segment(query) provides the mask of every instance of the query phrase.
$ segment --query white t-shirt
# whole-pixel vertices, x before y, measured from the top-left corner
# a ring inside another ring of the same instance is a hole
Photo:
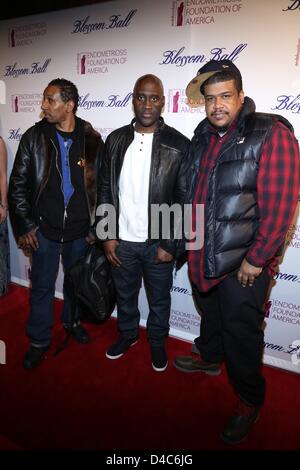
[[[125,155],[119,181],[119,237],[124,240],[129,241],[142,242],[147,240],[148,236],[148,207],[151,158],[152,151],[153,133],[142,133],[134,132],[134,140],[128,148]]]

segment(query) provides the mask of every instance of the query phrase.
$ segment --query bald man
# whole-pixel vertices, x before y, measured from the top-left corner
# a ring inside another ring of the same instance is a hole
[[[165,204],[167,208],[176,203],[183,205],[186,192],[186,183],[184,167],[190,141],[175,129],[165,124],[161,115],[165,102],[163,84],[159,78],[150,74],[141,77],[136,81],[133,92],[133,105],[135,117],[130,124],[116,130],[109,135],[106,142],[106,152],[100,175],[98,191],[98,204],[111,204],[115,209],[115,218],[116,234],[97,234],[102,241],[106,255],[112,266],[113,277],[117,292],[117,314],[119,338],[106,352],[106,357],[111,360],[119,358],[138,341],[140,314],[138,307],[138,297],[143,278],[149,306],[149,313],[147,321],[147,336],[151,351],[152,367],[157,372],[162,372],[167,368],[168,362],[165,344],[165,339],[169,331],[170,306],[171,302],[170,291],[172,286],[174,261],[176,257],[178,242],[175,235],[176,216],[170,224],[168,238],[164,237],[160,224],[151,217],[151,206]]]

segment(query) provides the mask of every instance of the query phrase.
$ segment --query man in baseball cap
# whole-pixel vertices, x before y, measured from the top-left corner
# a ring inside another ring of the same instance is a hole
[[[228,373],[238,398],[236,409],[221,432],[221,437],[226,443],[237,444],[246,438],[258,418],[265,395],[265,381],[260,368],[264,345],[264,334],[262,328],[264,317],[264,304],[269,288],[271,279],[278,264],[278,259],[297,204],[299,181],[299,148],[290,123],[283,116],[255,112],[255,105],[252,99],[244,95],[241,73],[230,60],[212,61],[204,65],[187,87],[187,97],[194,107],[205,102],[206,118],[200,122],[191,141],[189,182],[190,186],[189,203],[193,203],[192,220],[193,231],[199,222],[197,215],[197,204],[204,204],[204,243],[201,249],[195,246],[188,251],[188,268],[197,310],[201,312],[200,336],[196,338],[192,350],[197,355],[175,357],[174,366],[181,371],[219,375],[222,370],[222,362],[226,363]]]
[[[232,61],[226,59],[224,60],[211,60],[199,69],[195,78],[190,81],[186,89],[186,94],[188,98],[189,105],[192,107],[196,107],[204,103],[204,98],[202,84],[209,78],[217,73],[224,72],[229,72],[236,76],[240,81],[242,90],[242,79],[241,74],[239,70]]]

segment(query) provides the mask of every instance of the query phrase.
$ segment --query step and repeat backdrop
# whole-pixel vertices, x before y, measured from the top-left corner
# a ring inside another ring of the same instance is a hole
[[[164,83],[166,102],[163,117],[168,124],[175,127],[190,138],[196,126],[205,116],[204,108],[190,108],[186,102],[185,89],[187,84],[206,61],[227,58],[233,60],[242,72],[245,93],[255,100],[258,111],[280,113],[293,124],[298,141],[300,136],[300,0],[151,0],[129,0],[110,2],[20,18],[16,6],[16,18],[0,22],[0,42],[1,46],[0,65],[0,132],[7,144],[10,172],[19,141],[25,130],[40,119],[42,92],[53,78],[67,78],[77,85],[80,96],[78,116],[92,123],[105,139],[111,131],[130,122],[133,116],[131,100],[133,86],[138,77],[147,73],[156,74]],[[299,207],[286,239],[286,250],[266,306],[264,362],[300,373],[300,220]],[[200,318],[194,306],[185,265],[174,277],[172,293],[171,335],[190,341],[199,334]],[[11,264],[13,281],[28,286],[30,277],[30,262],[17,247],[11,234]],[[140,296],[141,324],[145,326],[148,310],[144,289]],[[57,281],[57,295],[61,296],[63,275],[60,271]]]

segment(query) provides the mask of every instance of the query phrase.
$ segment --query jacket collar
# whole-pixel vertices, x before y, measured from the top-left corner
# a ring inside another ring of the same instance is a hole
[[[41,127],[42,131],[49,137],[54,138],[56,138],[56,129],[55,124],[51,123],[49,123],[44,117],[42,120],[37,123],[37,125]],[[75,135],[82,134],[84,130],[84,121],[80,118],[76,116],[75,117]]]
[[[154,132],[154,134],[157,134],[164,128],[165,124],[164,120],[161,116],[159,119],[158,125]],[[132,120],[130,124],[131,130],[133,133],[135,129],[133,128],[136,126],[134,126],[136,122],[136,118],[132,119]]]

